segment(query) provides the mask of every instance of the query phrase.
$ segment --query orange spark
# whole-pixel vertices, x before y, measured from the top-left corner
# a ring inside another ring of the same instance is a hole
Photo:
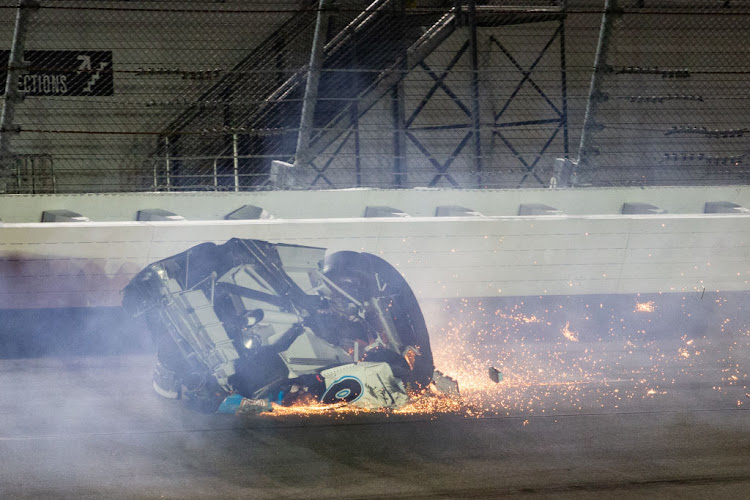
[[[646,302],[640,303],[636,303],[635,312],[654,312],[655,308],[654,302],[653,301],[650,301]]]
[[[561,332],[563,336],[567,339],[572,342],[578,342],[578,338],[575,332],[571,331],[569,328],[569,322],[566,322],[566,324],[564,328],[563,328]]]

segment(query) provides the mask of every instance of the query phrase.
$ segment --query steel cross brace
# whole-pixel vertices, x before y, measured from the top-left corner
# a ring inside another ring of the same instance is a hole
[[[414,130],[411,126],[437,91],[442,90],[468,118],[472,118],[472,112],[450,88],[444,81],[469,48],[469,41],[465,41],[439,76],[426,62],[422,61],[419,65],[434,81],[432,86],[404,124],[406,135],[410,140],[435,168],[438,172],[430,182],[428,186],[435,186],[443,176],[453,187],[460,187],[458,183],[447,171],[469,141],[474,136],[474,131],[467,132],[446,161],[441,164],[417,138],[410,130]],[[452,125],[443,125],[432,127],[426,127],[423,129],[463,129],[471,127],[471,124],[456,124]]]
[[[435,168],[438,172],[430,182],[429,186],[435,186],[443,176],[453,187],[460,187],[458,183],[447,171],[458,156],[474,135],[473,131],[467,132],[446,162],[440,163],[418,139],[410,130],[411,126],[437,91],[442,90],[458,107],[467,117],[471,119],[471,111],[451,89],[444,81],[461,58],[469,48],[469,44],[467,40],[459,49],[439,76],[428,64],[423,61],[418,64],[435,82],[425,96],[404,123],[405,134],[410,140]],[[321,168],[312,161],[308,163],[317,173],[310,186],[314,186],[318,181],[323,180],[330,186],[335,187],[325,173],[337,155],[355,131],[351,129]],[[431,127],[424,127],[431,129],[463,129],[470,128],[472,124],[456,124]]]
[[[563,27],[561,23],[552,35],[528,69],[524,69],[513,56],[500,42],[496,37],[490,35],[490,42],[495,44],[522,76],[515,88],[501,109],[494,115],[494,123],[493,134],[499,138],[524,167],[526,171],[518,185],[520,187],[531,175],[543,186],[545,183],[534,170],[539,161],[557,136],[560,130],[565,125],[567,118],[565,112],[561,111],[532,78],[532,73],[554,42],[562,33]],[[523,86],[527,81],[554,112],[558,118],[547,119],[529,120],[512,122],[498,123],[501,118],[515,99]],[[547,124],[557,124],[551,135],[537,154],[533,162],[529,164],[521,155],[510,141],[501,133],[500,129],[513,127],[533,125],[544,125]]]
[[[428,185],[431,187],[435,186],[442,176],[454,187],[459,189],[459,185],[447,171],[473,135],[473,131],[468,132],[454,150],[446,162],[442,164],[430,154],[430,153],[425,147],[411,132],[407,131],[406,134],[409,138],[420,151],[436,169],[438,172]]]
[[[439,77],[424,61],[419,63],[420,67],[427,72],[434,81],[433,85],[405,123],[405,127],[409,128],[438,89],[442,89],[469,118],[472,114],[468,108],[444,82],[444,81],[466,51],[470,45],[466,42],[457,52],[446,67]]]
[[[325,174],[325,173],[332,163],[349,139],[354,133],[355,129],[350,129],[346,135],[336,148],[331,154],[330,158],[327,159],[323,167],[318,167],[312,159],[309,164],[317,173],[315,177],[310,184],[311,187],[315,185],[318,181],[322,179],[331,187],[336,187]]]

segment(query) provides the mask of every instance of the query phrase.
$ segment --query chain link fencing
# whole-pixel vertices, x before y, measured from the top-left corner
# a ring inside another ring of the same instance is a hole
[[[25,0],[20,3],[0,0],[0,60],[9,61],[0,71],[0,81],[6,82],[0,148],[6,193],[204,190],[311,189],[374,187],[523,188],[566,184],[581,186],[746,184],[750,176],[748,153],[750,93],[750,2],[746,0],[548,0],[403,0],[193,1]],[[558,159],[568,159],[569,176],[562,176]]]

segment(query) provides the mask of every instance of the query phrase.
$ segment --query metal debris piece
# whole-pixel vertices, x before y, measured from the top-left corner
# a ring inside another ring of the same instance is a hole
[[[503,379],[503,375],[501,371],[494,367],[489,367],[488,373],[489,377],[493,382],[498,383],[502,381]]]
[[[435,370],[433,374],[433,380],[435,387],[440,393],[451,396],[460,396],[458,382],[454,379],[450,377],[445,375],[441,371]]]

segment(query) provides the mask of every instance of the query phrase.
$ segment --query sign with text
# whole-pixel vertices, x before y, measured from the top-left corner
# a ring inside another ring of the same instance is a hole
[[[63,51],[29,50],[24,52],[24,60],[29,66],[21,70],[18,82],[20,93],[25,96],[108,96],[113,95],[112,51]],[[7,62],[0,69],[0,94],[4,94],[7,75]],[[10,51],[3,49],[0,53],[0,61],[4,62],[9,60]]]

